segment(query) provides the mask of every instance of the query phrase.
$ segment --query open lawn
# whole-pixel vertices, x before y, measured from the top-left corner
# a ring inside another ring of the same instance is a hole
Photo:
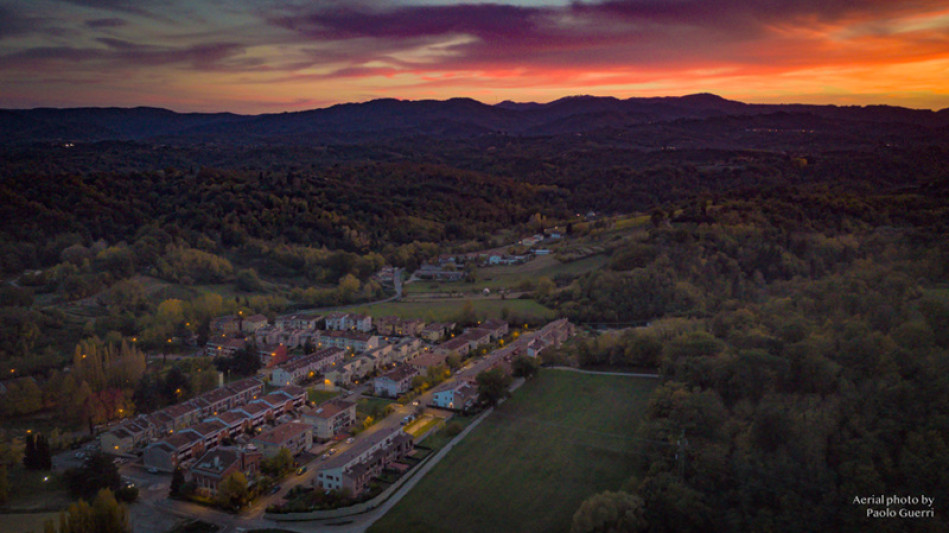
[[[635,431],[657,380],[621,376],[595,375],[543,369],[538,378],[528,382],[465,438],[402,500],[368,531],[460,532],[569,531],[572,516],[582,501],[592,494],[606,490],[617,490],[632,473],[630,450]]]
[[[307,391],[307,397],[309,401],[319,404],[340,395],[340,390],[335,390],[329,391],[312,388],[308,388]]]
[[[44,531],[44,525],[46,521],[52,519],[57,526],[59,522],[59,512],[46,512],[44,513],[16,514],[0,514],[0,531],[12,533],[24,533],[28,532],[41,533]]]
[[[10,484],[9,499],[2,509],[21,511],[48,511],[54,509],[64,509],[72,501],[62,480],[61,474],[54,472],[27,470],[20,465],[16,465],[10,468],[8,476]],[[0,531],[10,531],[1,527]]]
[[[403,302],[388,302],[354,307],[353,311],[370,315],[374,317],[393,315],[403,318],[419,318],[429,321],[452,321],[459,315],[465,302],[471,301],[475,312],[479,317],[492,318],[500,318],[505,307],[513,314],[536,316],[540,318],[552,318],[556,315],[552,310],[533,300],[523,299],[451,299],[445,298],[425,301]]]
[[[479,292],[485,288],[496,289],[504,288],[509,289],[516,289],[521,282],[528,280],[533,282],[543,276],[552,279],[559,274],[582,274],[602,267],[607,261],[607,257],[603,255],[598,255],[571,262],[561,263],[552,255],[546,255],[537,257],[521,265],[483,267],[476,270],[477,281],[473,283],[461,282],[439,282],[419,281],[403,285],[406,295],[435,292]]]

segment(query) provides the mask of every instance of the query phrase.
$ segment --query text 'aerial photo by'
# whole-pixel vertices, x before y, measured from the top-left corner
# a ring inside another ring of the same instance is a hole
[[[4,533],[473,533],[949,532],[949,6],[945,1],[823,0],[0,0],[0,530]]]

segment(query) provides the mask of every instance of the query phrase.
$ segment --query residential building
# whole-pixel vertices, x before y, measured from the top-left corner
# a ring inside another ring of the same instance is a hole
[[[252,439],[252,443],[260,449],[264,456],[269,458],[275,456],[281,448],[287,448],[291,453],[296,454],[309,449],[312,445],[313,426],[299,422],[288,422],[263,433]]]
[[[249,445],[245,447],[224,447],[209,451],[196,460],[186,477],[195,484],[197,490],[209,496],[214,496],[217,492],[219,484],[227,477],[235,472],[242,472],[248,480],[253,479],[260,470],[262,455],[254,446]]]
[[[381,341],[380,337],[376,335],[372,335],[358,331],[327,331],[320,334],[318,345],[324,347],[335,347],[344,349],[348,349],[355,352],[361,352],[376,348],[381,345]]]
[[[286,345],[280,343],[275,344],[262,344],[258,346],[258,354],[263,368],[272,368],[284,363],[288,360],[288,351]]]
[[[433,394],[431,405],[435,407],[463,411],[473,406],[477,399],[478,394],[476,385],[470,381],[464,380],[460,380],[440,386]]]
[[[374,380],[374,391],[377,396],[382,396],[394,398],[408,391],[411,387],[412,379],[419,374],[419,370],[415,366],[409,365],[403,365],[379,377]]]
[[[234,315],[229,315],[225,316],[217,317],[210,322],[210,330],[212,334],[235,335],[240,331],[240,321],[238,317]]]
[[[413,448],[412,438],[399,427],[394,427],[379,430],[359,440],[349,449],[330,459],[322,465],[317,474],[317,483],[325,490],[346,490],[356,497],[368,487],[371,479],[379,475],[384,468],[403,459]]]
[[[262,327],[267,325],[268,321],[267,317],[261,314],[255,314],[244,318],[241,322],[241,331],[245,334],[252,334]]]
[[[343,360],[344,350],[336,347],[321,348],[314,353],[293,359],[275,368],[271,377],[271,383],[280,386],[293,385],[306,378],[312,378],[319,374],[327,371],[338,364]]]
[[[320,441],[326,441],[347,430],[356,421],[356,403],[341,399],[332,399],[314,408],[304,408],[301,420],[313,426],[313,437]]]
[[[204,436],[192,430],[185,430],[170,435],[160,441],[148,445],[143,454],[143,463],[146,468],[154,468],[164,472],[172,472],[180,463],[204,452]]]
[[[438,342],[448,334],[455,327],[455,323],[435,323],[431,323],[424,326],[419,335],[424,339],[430,342]]]
[[[323,317],[319,315],[299,314],[292,314],[277,317],[275,321],[275,325],[278,329],[291,330],[313,330],[317,329],[323,321]]]
[[[205,347],[205,355],[209,357],[218,357],[216,356],[229,357],[246,346],[248,340],[222,336],[220,337],[211,337],[208,341]]]

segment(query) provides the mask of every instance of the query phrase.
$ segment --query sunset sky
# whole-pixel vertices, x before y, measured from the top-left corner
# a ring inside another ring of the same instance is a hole
[[[569,95],[662,96],[709,92],[740,101],[894,105],[936,109],[949,107],[949,4],[944,0],[613,0],[609,1],[497,0],[492,2],[436,0],[320,1],[220,0],[0,0],[0,107],[157,106],[182,111],[225,111],[257,113],[299,110],[384,97],[422,99],[469,97],[491,104],[504,100],[545,102]]]

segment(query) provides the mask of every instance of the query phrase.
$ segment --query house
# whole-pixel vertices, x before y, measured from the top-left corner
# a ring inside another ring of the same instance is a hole
[[[276,344],[263,344],[258,347],[258,354],[263,368],[272,368],[285,362],[288,360],[288,353],[286,345],[280,343]]]
[[[244,318],[241,324],[241,331],[245,334],[252,334],[262,327],[267,325],[268,321],[267,317],[261,314],[255,314],[248,317]]]
[[[537,357],[545,349],[551,346],[558,346],[575,333],[575,329],[574,325],[564,318],[549,323],[539,330],[533,336],[528,342],[526,348],[526,355],[533,357]]]
[[[409,365],[403,365],[379,377],[374,380],[374,391],[377,396],[383,396],[393,398],[408,391],[411,387],[412,379],[419,374],[419,370],[415,366]]]
[[[232,392],[232,406],[237,405],[242,405],[255,398],[263,392],[263,383],[259,379],[253,378],[246,378],[231,383],[225,387]]]
[[[353,330],[364,332],[369,332],[372,328],[372,318],[366,315],[345,313],[339,312],[334,312],[326,317],[326,329],[338,331]]]
[[[209,339],[205,347],[205,355],[209,357],[218,357],[216,356],[229,357],[246,346],[248,340],[222,336],[220,337],[213,337]]]
[[[465,273],[464,271],[454,270],[443,270],[440,266],[424,264],[413,274],[420,279],[427,279],[439,281],[459,281],[464,279]]]
[[[419,319],[409,319],[403,320],[396,326],[396,335],[403,336],[415,336],[420,334],[425,325],[425,322]]]
[[[120,426],[113,429],[101,435],[99,440],[100,446],[100,450],[104,453],[119,453],[126,454],[131,451],[135,444],[130,432]]]
[[[263,433],[252,439],[252,443],[260,449],[264,456],[268,458],[275,456],[281,448],[287,448],[293,455],[309,449],[312,445],[313,429],[311,425],[299,422],[288,422]]]
[[[200,410],[190,402],[175,404],[157,412],[157,416],[166,422],[164,425],[167,429],[178,430],[185,428],[198,420],[201,414]]]
[[[246,430],[250,425],[249,419],[243,414],[237,411],[229,411],[214,415],[205,421],[216,421],[222,423],[226,428],[226,435],[231,438],[235,438]]]
[[[431,405],[435,407],[457,410],[461,411],[472,407],[477,399],[478,393],[476,385],[470,381],[464,380],[461,380],[440,386],[433,394]]]
[[[379,336],[356,331],[328,331],[320,334],[318,346],[329,347],[335,347],[344,349],[348,349],[355,352],[361,352],[381,346],[381,340]]]
[[[319,315],[297,314],[278,316],[275,321],[275,326],[280,329],[285,330],[313,330],[317,329],[324,319]]]
[[[383,335],[395,335],[396,328],[402,320],[395,316],[385,316],[374,319],[374,325],[378,334]]]
[[[371,331],[372,327],[372,320],[371,316],[358,314],[352,314],[347,318],[351,329],[365,333]]]
[[[198,490],[208,496],[212,496],[216,494],[219,485],[223,479],[235,472],[241,472],[249,479],[253,479],[259,471],[262,455],[254,446],[250,445],[244,447],[223,447],[208,452],[197,459],[185,477],[194,484]]]
[[[164,472],[172,472],[180,463],[204,452],[204,437],[195,431],[185,430],[170,435],[162,440],[149,445],[143,453],[143,462],[146,468],[154,468]]]
[[[316,374],[325,372],[342,361],[345,350],[334,347],[327,347],[307,355],[293,359],[275,368],[271,377],[271,383],[280,386],[292,385],[304,379],[314,378]]]
[[[157,434],[158,429],[154,427],[147,417],[143,415],[140,415],[133,419],[126,419],[101,435],[99,439],[100,444],[100,448],[103,453],[129,453],[135,447],[144,442],[147,438]]]
[[[272,393],[252,401],[250,405],[259,404],[266,406],[269,411],[268,417],[272,418],[293,410],[293,400],[285,395],[277,393]]]
[[[249,403],[249,404],[233,409],[234,412],[241,416],[247,421],[246,424],[253,428],[258,427],[264,423],[269,413],[272,414],[270,410],[265,404],[253,403]]]
[[[422,338],[430,342],[438,342],[448,334],[455,327],[455,323],[440,323],[436,322],[434,323],[430,323],[423,327],[419,334]]]
[[[305,408],[302,415],[302,420],[313,426],[313,437],[320,441],[326,441],[347,430],[356,421],[356,403],[341,399],[332,399],[314,408]]]
[[[293,385],[289,385],[281,388],[274,392],[274,394],[280,394],[285,396],[291,400],[293,408],[296,409],[302,408],[306,404],[307,396],[306,390],[301,387]]]
[[[216,448],[225,437],[229,436],[227,425],[220,421],[214,420],[209,420],[190,426],[189,431],[195,432],[203,437],[203,446],[206,450]]]
[[[471,336],[466,333],[450,339],[435,347],[434,352],[446,356],[453,352],[464,358],[476,345],[472,344]]]
[[[380,430],[359,440],[349,449],[332,458],[322,465],[317,474],[317,483],[323,490],[345,490],[356,496],[362,493],[368,486],[371,479],[381,474],[386,467],[403,459],[413,448],[412,438],[399,427],[393,427]]]
[[[509,330],[509,325],[507,321],[496,319],[489,319],[479,325],[479,329],[484,329],[489,331],[491,335],[491,340],[497,340],[508,334]]]
[[[440,351],[436,350],[423,352],[411,360],[410,364],[422,371],[426,370],[431,367],[444,364],[447,357],[451,352],[449,351]]]
[[[240,331],[240,321],[238,317],[233,315],[227,315],[225,316],[217,317],[210,322],[210,331],[215,334],[234,335]]]

